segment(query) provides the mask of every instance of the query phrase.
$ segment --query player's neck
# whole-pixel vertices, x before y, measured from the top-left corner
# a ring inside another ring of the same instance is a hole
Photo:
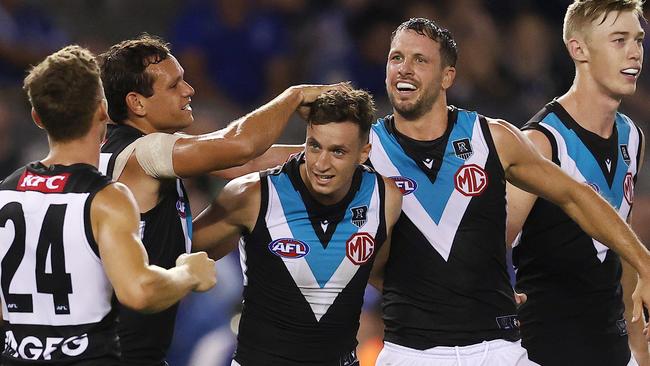
[[[577,76],[573,84],[569,91],[558,99],[560,103],[579,125],[588,130],[604,138],[608,138],[612,133],[616,114],[621,102],[621,98],[615,98],[605,93],[599,88],[595,82]]]
[[[67,166],[80,163],[88,164],[98,168],[99,162],[100,142],[98,138],[89,133],[82,138],[64,142],[58,142],[49,140],[50,151],[46,158],[40,160],[44,165],[49,166],[54,164]]]
[[[445,95],[442,93],[428,112],[414,120],[408,120],[395,111],[394,116],[396,129],[402,134],[416,140],[423,141],[432,141],[442,136],[446,132],[448,121],[448,108]]]
[[[158,132],[155,127],[152,126],[146,119],[138,118],[130,118],[125,120],[124,120],[123,124],[134,128],[140,131],[145,134],[153,133],[154,132]]]

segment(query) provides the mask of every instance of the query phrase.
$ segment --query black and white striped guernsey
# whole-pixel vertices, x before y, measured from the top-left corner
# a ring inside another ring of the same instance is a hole
[[[17,170],[0,184],[0,280],[2,291],[2,315],[6,323],[5,343],[2,365],[58,365],[80,362],[95,365],[117,365],[118,345],[115,327],[115,312],[112,305],[113,289],[104,271],[92,230],[90,218],[90,206],[94,195],[112,181],[87,164],[43,166],[39,161]]]

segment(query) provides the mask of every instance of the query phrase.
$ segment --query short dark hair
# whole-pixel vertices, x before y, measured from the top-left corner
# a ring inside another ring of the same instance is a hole
[[[359,126],[361,139],[367,140],[372,123],[374,119],[375,105],[371,94],[363,90],[354,89],[346,91],[338,90],[333,90],[322,94],[312,103],[308,119],[308,123],[318,125],[326,124],[334,122],[354,122]]]
[[[457,62],[458,54],[457,45],[451,33],[448,29],[441,27],[431,20],[424,18],[411,18],[399,25],[391,35],[391,43],[398,32],[405,30],[411,30],[417,33],[428,37],[440,44],[440,50],[443,66],[450,66],[455,67]]]
[[[159,63],[170,56],[169,44],[159,37],[144,33],[137,38],[123,41],[114,45],[107,51],[99,56],[101,72],[105,94],[109,105],[108,112],[111,120],[117,123],[121,123],[128,118],[128,109],[125,98],[128,93],[136,92],[148,97],[153,95],[154,76],[146,72],[146,68],[150,65]]]
[[[91,121],[99,103],[102,99],[101,89],[100,71],[96,60],[92,52],[77,45],[70,45],[50,55],[43,61],[32,68],[24,80],[23,88],[26,92],[33,108],[39,117],[43,126],[52,140],[64,142],[79,138],[87,134],[92,126]]]

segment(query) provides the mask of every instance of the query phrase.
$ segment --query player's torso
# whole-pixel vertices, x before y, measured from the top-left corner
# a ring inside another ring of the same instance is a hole
[[[384,319],[386,326],[386,340],[413,348],[425,349],[439,345],[466,345],[497,338],[514,339],[518,337],[514,315],[515,309],[505,261],[505,188],[504,173],[497,155],[486,120],[475,113],[451,108],[449,114],[449,126],[447,131],[432,149],[439,153],[429,155],[415,142],[396,132],[391,117],[379,120],[373,127],[371,134],[372,151],[370,161],[379,173],[393,178],[404,195],[401,217],[393,230],[391,249],[384,280]]]
[[[350,192],[340,203],[326,207],[311,198],[299,176],[298,169],[300,157],[296,157],[274,174],[262,175],[262,207],[254,230],[240,241],[240,254],[245,278],[244,307],[240,327],[238,348],[235,359],[243,365],[277,364],[281,359],[286,364],[301,364],[328,365],[355,349],[357,332],[364,291],[375,256],[385,239],[385,223],[383,209],[384,186],[377,175],[361,168],[357,170]]]
[[[517,270],[517,288],[528,295],[528,301],[520,310],[525,342],[543,342],[541,335],[556,334],[561,331],[568,337],[584,339],[586,334],[592,343],[602,339],[621,339],[620,343],[627,343],[620,282],[621,266],[618,255],[588,235],[558,207],[538,197],[524,225],[520,239],[514,249],[513,257]],[[526,125],[525,129],[535,129],[545,134],[551,143],[554,161],[568,174],[578,181],[589,185],[611,204],[623,219],[627,219],[633,200],[633,189],[639,156],[640,136],[638,129],[627,117],[617,114],[612,136],[606,140],[580,127],[557,102],[553,101]]]
[[[173,267],[178,256],[191,250],[192,216],[186,192],[180,179],[161,180],[158,204],[150,210],[141,214],[140,231],[142,241],[147,251],[150,264],[168,268]],[[177,304],[159,314],[140,314],[122,306],[120,313],[120,324],[118,328],[121,339],[124,359],[134,364],[149,363],[154,364],[162,362],[172,339],[177,309]],[[114,170],[119,168],[119,154],[128,150],[131,144],[143,135],[140,131],[128,126],[118,126],[110,125],[107,135],[107,139],[103,145],[100,157],[100,170],[115,178]]]
[[[118,352],[112,303],[113,289],[105,274],[94,238],[90,221],[90,204],[95,193],[111,182],[93,167],[83,164],[46,167],[39,163],[32,163],[28,167],[19,169],[0,184],[0,281],[2,289],[3,318],[7,323],[3,364],[18,364],[22,361],[43,364],[84,360],[94,360],[99,365],[112,364]]]

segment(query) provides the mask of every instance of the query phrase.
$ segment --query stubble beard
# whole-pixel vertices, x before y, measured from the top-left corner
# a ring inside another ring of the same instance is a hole
[[[405,119],[410,121],[414,121],[418,119],[424,115],[431,110],[434,103],[437,99],[440,93],[439,90],[438,92],[428,93],[424,95],[413,104],[409,106],[401,107],[398,104],[398,102],[392,93],[388,93],[390,102],[393,107],[394,111]]]

